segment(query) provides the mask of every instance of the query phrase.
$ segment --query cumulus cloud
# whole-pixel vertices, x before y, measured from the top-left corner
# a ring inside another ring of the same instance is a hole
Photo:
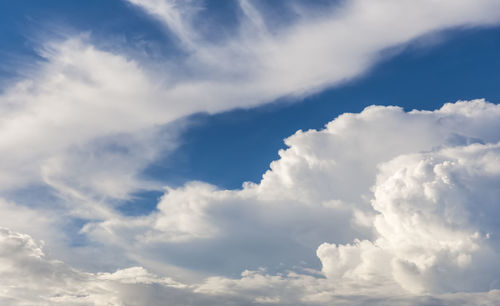
[[[336,284],[329,279],[291,272],[286,274],[270,275],[262,271],[244,271],[239,279],[232,279],[221,277],[210,277],[201,283],[188,285],[178,282],[167,277],[160,277],[140,267],[131,267],[111,273],[87,273],[69,266],[62,262],[47,258],[39,245],[30,236],[2,228],[0,232],[0,262],[1,266],[0,273],[4,276],[0,282],[0,301],[5,305],[111,305],[115,306],[130,305],[218,305],[222,304],[227,305],[357,305],[363,304],[378,305],[431,305],[472,304],[493,305],[500,295],[500,290],[478,293],[458,293],[429,296],[409,295],[389,295],[381,293],[366,295],[338,293]]]
[[[139,266],[123,266],[116,272],[86,272],[47,257],[37,242],[29,236],[5,229],[1,231],[1,272],[4,276],[2,298],[11,305],[31,303],[99,305],[105,301],[113,305],[163,304],[164,298],[174,305],[214,305],[223,302],[229,305],[247,305],[403,304],[493,304],[499,295],[499,271],[495,266],[499,253],[498,200],[500,196],[500,136],[495,133],[500,124],[500,106],[481,100],[446,104],[436,111],[404,111],[398,107],[371,106],[358,114],[344,114],[327,124],[323,130],[300,131],[286,140],[289,148],[280,152],[281,158],[274,162],[258,184],[246,183],[241,190],[221,190],[206,183],[192,182],[181,188],[169,188],[159,203],[157,211],[142,217],[113,216],[104,221],[87,224],[83,232],[92,241],[101,243],[100,256],[119,253]],[[320,262],[314,263],[315,254]]]
[[[318,286],[313,286],[308,289],[304,286],[317,284],[318,280],[313,277],[295,275],[281,276],[269,276],[256,271],[244,271],[241,280],[235,280],[212,278],[201,284],[186,285],[175,281],[167,277],[160,277],[140,267],[131,267],[111,273],[89,273],[73,268],[62,262],[47,258],[40,245],[32,237],[4,228],[0,228],[0,273],[2,277],[0,281],[0,303],[7,305],[108,305],[116,306],[127,305],[217,305],[222,299],[226,305],[261,305],[274,304],[282,301],[281,293],[291,293],[295,290],[315,292]],[[273,299],[267,295],[271,288],[276,291]],[[295,294],[286,300],[294,303]],[[264,296],[254,296],[258,291]],[[271,286],[265,290],[263,286]]]
[[[140,267],[135,267],[119,270],[113,273],[87,273],[73,268],[60,261],[47,258],[39,244],[32,237],[4,228],[0,228],[0,273],[2,277],[0,284],[0,301],[5,305],[144,305],[148,300],[147,295],[154,293],[154,286],[158,286],[166,291],[175,289],[181,291],[187,286],[167,278],[161,278]]]
[[[378,238],[374,241],[358,241],[353,245],[321,245],[317,254],[322,260],[324,274],[335,277],[374,280],[380,285],[382,279],[395,282],[407,291],[419,293],[426,292],[432,293],[470,291],[486,291],[497,288],[499,283],[499,272],[494,263],[499,254],[497,217],[499,212],[498,202],[500,173],[499,169],[500,148],[498,144],[474,144],[470,146],[447,148],[437,152],[404,155],[382,165],[374,191],[373,207],[378,212],[374,222]]]
[[[169,189],[159,203],[157,212],[138,218],[114,219],[87,225],[84,231],[93,239],[116,243],[132,257],[152,269],[168,273],[169,269],[160,266],[165,261],[184,269],[226,275],[206,279],[195,292],[212,295],[251,296],[254,301],[283,304],[296,303],[330,303],[343,301],[375,303],[394,299],[394,303],[432,303],[420,294],[430,295],[442,304],[462,298],[481,299],[497,295],[499,271],[494,268],[499,249],[497,243],[498,227],[495,222],[498,212],[500,168],[499,134],[492,132],[499,129],[500,107],[482,100],[446,104],[439,110],[405,112],[399,107],[372,106],[357,114],[343,114],[320,130],[300,131],[286,140],[289,148],[280,152],[281,158],[274,162],[258,184],[246,183],[241,190],[220,190],[206,183],[194,182],[181,188]],[[249,268],[253,270],[244,273],[240,279],[230,276]],[[457,292],[490,292],[462,295]],[[319,257],[321,268],[314,260],[314,253]]]

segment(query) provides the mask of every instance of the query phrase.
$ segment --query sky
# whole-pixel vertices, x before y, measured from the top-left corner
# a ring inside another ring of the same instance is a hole
[[[78,1],[34,0],[12,1],[0,1],[0,247],[0,305],[486,305],[494,305],[500,298],[500,225],[500,89],[500,0],[313,0],[100,0]]]

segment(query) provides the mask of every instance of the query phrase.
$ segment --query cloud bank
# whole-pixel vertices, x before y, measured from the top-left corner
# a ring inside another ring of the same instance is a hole
[[[492,304],[499,298],[500,274],[496,264],[500,250],[498,225],[500,189],[500,137],[496,132],[500,127],[500,106],[481,100],[445,104],[440,110],[404,112],[400,107],[371,106],[358,114],[344,114],[327,124],[323,130],[299,131],[285,141],[289,148],[280,152],[281,158],[274,162],[258,184],[248,183],[240,190],[220,190],[206,183],[192,182],[181,188],[169,189],[158,204],[158,211],[143,217],[115,218],[87,225],[84,231],[93,240],[108,244],[147,268],[135,267],[108,273],[87,273],[46,257],[37,243],[31,237],[5,229],[1,231],[3,274],[10,275],[4,281],[4,300],[26,303],[31,295],[19,295],[19,284],[27,284],[35,302],[40,294],[48,301],[70,301],[76,305],[100,305],[100,300],[116,305],[162,304],[165,297],[172,305],[249,304],[321,305],[328,304]],[[194,279],[182,275],[181,271],[206,271]],[[320,262],[320,267],[306,264],[316,254]],[[173,271],[168,265],[178,266]]]

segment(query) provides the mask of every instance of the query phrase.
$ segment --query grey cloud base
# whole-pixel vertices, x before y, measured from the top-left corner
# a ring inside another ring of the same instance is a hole
[[[479,100],[446,104],[439,110],[404,112],[401,108],[373,106],[358,114],[342,114],[321,130],[300,131],[285,140],[289,148],[280,152],[280,159],[273,162],[259,184],[246,183],[241,190],[220,190],[206,183],[192,182],[181,188],[169,189],[159,202],[157,211],[147,216],[134,218],[114,215],[108,219],[87,224],[82,231],[93,243],[100,243],[102,256],[118,252],[137,264],[134,268],[123,267],[114,273],[85,272],[45,256],[39,243],[29,236],[5,229],[0,231],[0,302],[9,305],[252,305],[268,304],[291,305],[379,304],[410,305],[494,305],[500,296],[500,270],[497,264],[500,253],[500,228],[497,221],[500,212],[500,106]],[[316,255],[322,265],[320,270],[313,265]]]

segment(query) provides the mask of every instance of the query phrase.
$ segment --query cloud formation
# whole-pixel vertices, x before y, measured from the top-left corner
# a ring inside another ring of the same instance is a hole
[[[182,188],[169,189],[158,205],[158,211],[141,218],[115,219],[89,225],[85,229],[90,236],[100,241],[115,241],[135,258],[156,268],[163,259],[186,269],[231,275],[250,267],[255,270],[262,266],[278,274],[274,276],[255,274],[258,279],[290,281],[287,277],[278,276],[292,268],[300,272],[301,282],[305,273],[319,274],[313,258],[316,253],[321,262],[321,272],[327,279],[310,278],[337,295],[366,295],[383,296],[417,294],[441,294],[459,292],[485,292],[497,288],[499,271],[492,269],[498,254],[496,217],[499,211],[496,205],[499,197],[500,161],[499,134],[492,132],[499,129],[500,107],[481,100],[444,105],[440,110],[404,112],[400,107],[369,107],[359,114],[344,114],[328,124],[324,130],[299,131],[285,141],[290,147],[280,152],[280,159],[272,163],[259,184],[245,184],[242,190],[219,190],[205,183],[191,183]],[[220,292],[219,283],[241,282],[222,277],[208,280],[203,292]]]
[[[384,50],[400,46],[424,35],[456,27],[490,26],[500,22],[500,2],[487,0],[473,1],[349,1],[327,7],[316,13],[293,4],[295,18],[271,29],[266,26],[272,21],[255,2],[241,1],[237,29],[233,34],[214,42],[211,36],[198,30],[194,25],[203,9],[203,1],[132,0],[131,6],[140,8],[161,22],[178,38],[181,55],[155,60],[154,66],[147,56],[137,57],[126,49],[99,48],[93,44],[91,35],[69,35],[65,38],[41,43],[40,54],[45,59],[37,67],[24,73],[26,79],[5,88],[0,97],[1,110],[0,149],[2,156],[0,182],[3,190],[22,189],[29,185],[46,184],[71,201],[84,202],[91,207],[93,217],[112,214],[108,204],[110,199],[126,199],[135,191],[160,187],[140,178],[140,172],[163,151],[173,149],[179,120],[197,112],[215,113],[239,107],[251,107],[287,96],[302,96],[359,76],[379,60]],[[169,124],[174,131],[159,142],[160,130]]]
[[[457,27],[491,26],[500,22],[500,2],[487,0],[436,1],[356,0],[329,6],[319,13],[294,6],[296,16],[274,28],[259,3],[241,0],[237,31],[215,42],[193,25],[203,6],[199,1],[128,0],[156,19],[177,37],[180,56],[152,65],[145,58],[134,58],[128,50],[111,50],[95,46],[89,34],[44,43],[39,54],[45,59],[24,79],[0,92],[0,197],[0,230],[0,303],[11,305],[165,305],[202,305],[317,304],[493,304],[500,296],[500,272],[495,266],[500,253],[497,203],[500,196],[500,106],[480,100],[447,103],[440,110],[404,112],[400,107],[371,106],[358,114],[343,114],[319,130],[299,131],[285,140],[287,146],[258,183],[245,183],[239,190],[222,190],[205,182],[189,182],[178,188],[167,187],[155,211],[140,217],[123,216],[115,207],[139,190],[161,190],[162,185],[140,177],[141,171],[163,152],[175,148],[178,133],[189,115],[200,112],[215,113],[239,107],[251,107],[283,97],[300,97],[360,76],[382,58],[385,50],[399,47],[422,36]]]
[[[49,301],[62,300],[85,305],[107,300],[114,305],[159,304],[166,296],[173,305],[256,304],[314,305],[349,304],[479,304],[492,305],[499,296],[500,274],[496,264],[500,249],[497,237],[500,233],[498,225],[500,189],[500,137],[496,132],[500,127],[500,106],[481,100],[445,104],[440,110],[404,112],[400,107],[371,106],[358,114],[344,114],[327,124],[324,130],[299,131],[286,140],[289,148],[280,152],[280,159],[272,163],[259,184],[245,184],[241,190],[220,190],[205,183],[193,182],[181,188],[169,189],[158,205],[158,211],[144,217],[115,218],[89,225],[84,229],[89,238],[115,247],[155,274],[139,267],[118,270],[113,273],[86,273],[59,262],[47,259],[40,247],[31,237],[4,229],[1,233],[3,271],[9,275],[5,298],[24,300],[17,293],[16,285],[26,281],[32,295],[41,294]],[[194,279],[178,271],[206,271]],[[305,264],[316,253],[321,267]],[[239,277],[234,276],[235,271],[243,271]],[[178,266],[175,271],[167,265]]]

